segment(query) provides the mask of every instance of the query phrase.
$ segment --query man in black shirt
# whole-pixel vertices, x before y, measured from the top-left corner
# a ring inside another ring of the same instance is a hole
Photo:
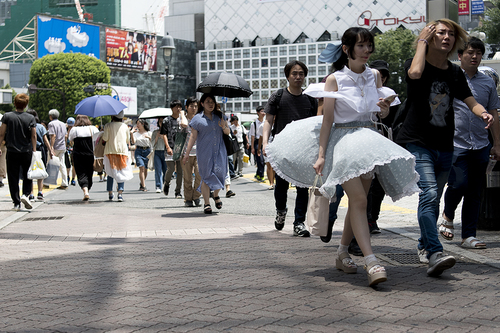
[[[17,111],[6,113],[2,119],[2,124],[0,127],[0,142],[6,140],[7,154],[6,158],[7,164],[7,173],[10,193],[14,204],[14,210],[19,211],[21,201],[27,210],[33,207],[28,198],[32,190],[33,181],[27,178],[27,173],[31,165],[32,153],[36,151],[36,124],[34,116],[23,111],[29,103],[29,97],[25,94],[18,94],[13,101]],[[19,180],[20,170],[23,178],[23,195],[19,197]]]
[[[265,107],[266,116],[263,133],[263,149],[264,153],[271,133],[271,129],[274,124],[273,134],[278,135],[290,122],[317,115],[317,101],[302,93],[302,86],[307,75],[308,71],[307,67],[304,63],[295,60],[290,62],[285,66],[284,70],[289,86],[285,89],[281,89],[271,95]],[[308,237],[311,235],[304,225],[307,210],[308,196],[308,189],[297,187],[297,193],[295,207],[295,215],[293,236]],[[277,230],[282,230],[284,226],[287,210],[287,192],[290,184],[276,174],[275,198],[277,213],[275,220],[275,226]]]

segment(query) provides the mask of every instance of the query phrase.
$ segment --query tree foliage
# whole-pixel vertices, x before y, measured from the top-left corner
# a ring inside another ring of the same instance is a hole
[[[413,47],[413,43],[416,37],[410,30],[401,28],[397,28],[399,29],[386,31],[385,33],[376,35],[375,38],[375,51],[370,58],[370,62],[376,60],[383,60],[389,63],[389,67],[391,74],[390,80],[386,85],[397,92],[401,101],[405,100],[407,95],[406,88],[404,65],[405,61],[414,56],[415,50]]]
[[[491,2],[494,7],[486,10],[485,15],[489,19],[481,19],[482,26],[475,29],[484,32],[486,35],[486,42],[490,44],[500,44],[500,0],[492,0]]]
[[[81,100],[94,94],[84,92],[83,88],[89,85],[94,85],[97,83],[110,83],[110,70],[104,62],[95,58],[79,53],[60,53],[53,55],[48,55],[35,61],[32,66],[30,72],[30,84],[35,84],[37,88],[43,88],[58,89],[64,93],[65,101],[65,110],[62,110],[63,103],[61,94],[57,91],[47,91],[39,90],[35,93],[30,95],[30,101],[29,106],[38,112],[40,119],[48,120],[48,111],[52,109],[60,110],[61,116],[60,120],[64,121],[67,117],[74,116],[75,107]],[[111,89],[104,90],[96,90],[95,94],[107,95],[111,95]]]

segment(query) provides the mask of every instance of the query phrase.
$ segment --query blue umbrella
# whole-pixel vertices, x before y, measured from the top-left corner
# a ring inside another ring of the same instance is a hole
[[[117,115],[124,109],[128,107],[112,97],[108,95],[96,95],[83,99],[75,108],[75,114],[86,115],[90,117],[97,117],[111,115]]]

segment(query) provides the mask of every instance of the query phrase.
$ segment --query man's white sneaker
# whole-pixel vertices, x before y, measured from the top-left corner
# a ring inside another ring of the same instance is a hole
[[[419,259],[420,263],[428,264],[429,262],[428,257],[427,259],[428,251],[424,249],[419,249],[417,246],[417,252]]]
[[[32,209],[32,205],[29,200],[30,199],[24,195],[21,196],[21,201],[24,205],[26,209]]]

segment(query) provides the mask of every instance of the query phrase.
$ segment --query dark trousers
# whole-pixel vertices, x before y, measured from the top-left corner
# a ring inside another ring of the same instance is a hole
[[[10,193],[13,201],[14,205],[20,205],[19,182],[21,174],[23,181],[23,189],[22,193],[27,196],[31,195],[33,181],[27,178],[27,173],[30,167],[31,163],[32,156],[32,152],[20,153],[8,151],[6,157],[7,169],[7,173]]]
[[[481,193],[486,179],[485,174],[491,146],[488,146],[478,150],[471,150],[454,147],[453,163],[448,180],[448,186],[444,198],[444,213],[449,219],[454,219],[457,206],[463,198],[461,219],[462,223],[462,240],[472,236],[476,236],[477,221],[479,217],[481,201]]]
[[[367,216],[368,222],[376,222],[379,217],[381,204],[385,196],[385,192],[378,179],[376,175],[372,181],[367,198]]]
[[[334,222],[337,218],[337,214],[339,205],[344,193],[343,189],[341,185],[336,185],[336,201],[329,204],[329,221],[333,221]]]
[[[276,185],[274,191],[276,210],[282,212],[287,210],[287,194],[289,186],[289,182],[286,181],[277,175],[276,176]],[[296,187],[297,194],[295,204],[295,219],[294,224],[305,221],[307,209],[308,199],[308,189],[304,188]]]
[[[73,158],[75,171],[77,176],[79,185],[82,189],[86,187],[90,190],[93,184],[92,178],[94,170],[93,171],[94,155],[85,155],[77,154],[73,153]]]
[[[254,147],[255,153],[254,155],[257,166],[257,170],[256,175],[261,176],[259,177],[264,177],[264,169],[265,165],[263,156],[261,151],[261,153],[260,156],[257,156],[258,141],[256,138],[254,141]]]

